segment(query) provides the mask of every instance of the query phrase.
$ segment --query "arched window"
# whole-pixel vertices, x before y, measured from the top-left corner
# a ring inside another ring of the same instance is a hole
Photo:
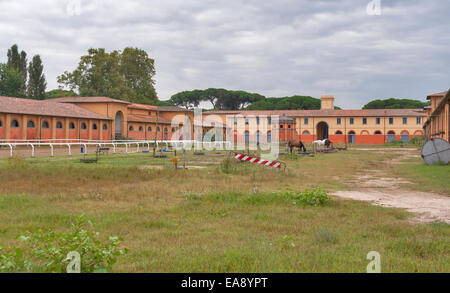
[[[369,132],[367,130],[363,130],[362,132],[361,130],[361,135],[369,135]]]
[[[377,135],[382,135],[382,132],[378,130],[377,132],[376,130],[374,134]]]
[[[408,143],[409,141],[409,135],[408,131],[402,131],[401,134],[401,139],[404,143]]]
[[[152,132],[152,127],[150,125],[148,128],[148,132]]]
[[[271,143],[271,131],[268,131],[267,136],[267,142],[270,143]]]
[[[245,131],[245,143],[249,143],[249,131]]]
[[[143,131],[143,127],[141,126],[139,126],[139,132],[142,132]]]
[[[108,127],[106,123],[104,123],[102,127],[103,130],[108,130]]]
[[[88,129],[87,128],[86,122],[85,124],[84,121],[81,125],[81,129],[84,130]]]
[[[56,129],[63,129],[63,126],[61,122],[59,120],[56,124]]]
[[[49,129],[49,125],[48,121],[44,120],[42,123],[42,129]]]
[[[70,122],[69,125],[69,129],[73,129],[71,130],[75,129],[75,124],[72,122]]]
[[[131,124],[129,127],[129,131],[134,131],[134,128]]]
[[[168,130],[166,126],[164,129],[164,139],[167,140],[168,138]]]
[[[35,124],[34,121],[30,120],[27,122],[27,128],[35,128]]]
[[[97,130],[98,128],[96,123],[95,122],[92,126],[93,131],[94,130]]]
[[[355,143],[355,132],[353,131],[349,131],[348,139],[348,143],[353,144]]]
[[[14,120],[16,119],[12,120],[10,125],[12,129],[13,128],[18,128],[19,127],[19,123],[18,120]]]
[[[306,130],[306,131],[303,132],[303,135],[310,135],[310,132]]]
[[[388,138],[387,136],[388,142],[391,142],[395,140],[395,132],[393,131],[389,131],[388,134]]]
[[[258,130],[256,133],[256,140],[258,146],[260,143],[260,133]]]
[[[172,128],[171,131],[173,133],[175,133],[175,128]]]
[[[340,130],[336,131],[336,133],[334,134],[338,135],[342,135],[343,134],[342,131],[338,131]]]

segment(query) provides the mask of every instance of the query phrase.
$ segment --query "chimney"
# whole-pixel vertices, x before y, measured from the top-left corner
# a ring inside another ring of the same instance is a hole
[[[321,96],[321,110],[331,109],[332,111],[334,108],[334,96],[328,95],[324,95],[326,96]]]

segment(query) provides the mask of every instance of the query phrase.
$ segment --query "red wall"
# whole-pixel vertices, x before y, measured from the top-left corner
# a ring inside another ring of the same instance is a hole
[[[111,139],[110,134],[108,130],[102,130],[102,140],[109,140]]]
[[[22,139],[22,132],[21,128],[11,128],[10,131],[10,139]]]
[[[89,139],[89,136],[87,128],[86,130],[80,130],[80,139],[84,139],[85,140]]]
[[[65,139],[65,130],[63,129],[56,129],[56,139]]]
[[[36,128],[27,128],[27,140],[39,139],[38,138],[38,132]]]
[[[52,130],[50,129],[41,129],[41,138],[42,140],[47,139],[51,139],[52,137]]]

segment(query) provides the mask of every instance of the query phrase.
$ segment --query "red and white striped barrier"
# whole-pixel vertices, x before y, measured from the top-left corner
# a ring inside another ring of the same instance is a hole
[[[282,163],[274,161],[264,160],[260,158],[248,156],[243,154],[235,153],[235,158],[239,160],[253,163],[260,164],[265,166],[277,168],[281,168]]]

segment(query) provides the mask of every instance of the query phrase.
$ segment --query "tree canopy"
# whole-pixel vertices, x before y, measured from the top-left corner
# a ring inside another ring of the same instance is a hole
[[[210,89],[202,90],[184,91],[176,94],[171,97],[170,102],[175,105],[187,108],[197,107],[203,101],[211,102],[212,108],[218,110],[237,110],[242,109],[250,104],[265,98],[264,96],[254,93],[250,93],[243,91],[237,91],[213,88],[208,88]]]
[[[102,48],[96,49],[92,48],[88,50],[88,55],[82,56],[78,66],[73,72],[66,72],[58,77],[58,81],[60,88],[67,87],[83,96],[107,96],[113,98],[120,99],[136,103],[149,104],[156,104],[158,100],[155,88],[153,78],[155,74],[154,60],[149,57],[146,51],[136,48],[126,48],[122,51],[115,50],[109,53]]]
[[[388,98],[390,99],[379,100],[381,99],[374,100],[366,104],[363,108],[364,109],[418,109],[430,105],[430,103],[428,102],[424,102],[417,100],[408,99],[404,99]]]
[[[59,98],[62,97],[74,97],[78,95],[73,91],[70,91],[58,89],[54,89],[45,93],[45,99]]]
[[[27,82],[27,55],[25,51],[21,51],[19,54],[18,44],[15,44],[8,50],[7,55],[7,65],[11,70],[15,70],[21,73],[23,81],[20,96],[25,96],[27,88],[26,84]]]
[[[45,76],[43,72],[43,67],[41,59],[39,55],[35,55],[29,65],[29,80],[27,88],[27,95],[31,98],[42,100],[46,98],[45,92],[47,84],[46,81]]]
[[[245,109],[250,110],[306,110],[321,109],[321,103],[320,99],[314,98],[310,96],[291,96],[293,97],[269,98],[263,99],[252,104]]]
[[[0,95],[2,96],[19,97],[23,97],[23,86],[24,82],[22,73],[15,69],[11,69],[5,64],[0,64]]]

